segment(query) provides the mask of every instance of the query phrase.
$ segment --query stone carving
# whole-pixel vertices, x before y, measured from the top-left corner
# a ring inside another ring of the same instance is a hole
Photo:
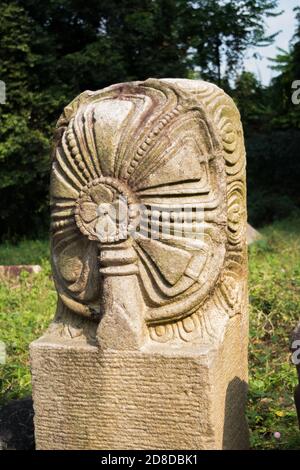
[[[297,413],[299,425],[300,428],[300,366],[299,359],[300,353],[299,355],[300,337],[300,321],[297,326],[294,330],[291,337],[291,343],[292,361],[295,365],[296,367],[299,384],[295,387],[294,393],[294,397]]]
[[[54,276],[60,300],[55,325],[73,323],[66,315],[80,315],[100,324],[97,335],[106,345],[113,328],[122,320],[120,343],[139,346],[149,339],[154,342],[203,341],[215,336],[216,325],[226,324],[227,317],[240,313],[245,296],[246,281],[245,246],[246,211],[245,204],[245,155],[242,130],[238,113],[231,100],[218,87],[198,81],[197,92],[191,93],[192,82],[185,80],[150,80],[143,82],[116,85],[97,92],[85,92],[69,105],[58,122],[52,169],[51,193],[52,215],[52,252]],[[123,220],[111,221],[116,230],[109,231],[109,215],[104,213],[106,205],[112,205]],[[189,220],[182,220],[183,210],[189,210]],[[125,305],[127,295],[136,297]],[[150,224],[155,237],[150,237],[149,230]]]
[[[217,87],[201,81],[164,79],[118,84],[96,92],[85,92],[66,107],[56,127],[51,182],[51,236],[53,273],[58,296],[57,314],[46,333],[31,345],[31,362],[35,419],[35,436],[37,449],[240,449],[248,447],[248,429],[244,414],[247,384],[247,294],[245,155],[242,129],[239,114],[232,100]]]

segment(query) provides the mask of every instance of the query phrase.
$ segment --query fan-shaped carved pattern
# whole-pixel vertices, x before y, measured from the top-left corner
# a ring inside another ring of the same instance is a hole
[[[175,338],[187,341],[214,335],[215,309],[219,309],[222,319],[240,312],[245,279],[245,228],[246,224],[245,193],[245,156],[242,130],[238,113],[230,98],[216,87],[202,82],[194,82],[150,79],[144,82],[116,85],[97,92],[85,92],[69,105],[58,122],[52,168],[51,191],[52,225],[52,253],[54,276],[60,300],[73,312],[88,317],[98,317],[101,300],[100,254],[113,244],[129,243],[135,254],[128,256],[137,267],[137,274],[145,306],[144,317],[151,340],[165,342]],[[119,196],[126,198],[127,204],[113,237],[100,233],[99,225],[105,215],[99,213],[100,204],[118,204]],[[190,214],[183,226],[182,207]],[[136,234],[132,232],[137,224],[140,228]],[[148,238],[150,226],[152,235],[155,239]]]

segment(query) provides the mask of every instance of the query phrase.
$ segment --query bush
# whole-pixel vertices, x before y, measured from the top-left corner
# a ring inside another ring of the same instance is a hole
[[[246,136],[248,189],[248,197],[249,219],[252,224],[258,226],[263,224],[270,223],[275,220],[285,218],[295,212],[300,208],[300,193],[299,189],[300,173],[300,160],[298,157],[300,145],[300,131],[296,130],[278,131],[267,133],[256,133]]]

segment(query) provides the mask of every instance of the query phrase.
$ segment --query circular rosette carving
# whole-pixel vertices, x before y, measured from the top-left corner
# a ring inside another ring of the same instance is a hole
[[[91,240],[100,242],[101,244],[117,242],[121,240],[126,240],[136,221],[137,216],[136,203],[133,195],[126,186],[119,181],[115,179],[107,177],[103,177],[94,180],[82,189],[76,202],[75,213],[75,217],[76,223],[81,232]]]
[[[125,256],[125,239],[135,254],[129,257],[136,266],[145,303],[145,320],[159,338],[171,334],[169,326],[159,327],[171,322],[182,321],[180,337],[188,336],[196,320],[187,318],[202,304],[215,287],[223,267],[226,253],[227,231],[232,244],[239,243],[243,227],[243,185],[238,183],[228,185],[228,174],[236,175],[243,166],[241,157],[242,135],[227,101],[222,101],[212,117],[198,100],[189,97],[173,84],[155,80],[150,80],[139,84],[124,84],[87,95],[83,102],[72,106],[62,121],[61,141],[57,142],[52,170],[51,194],[52,200],[53,258],[57,288],[64,302],[76,311],[94,309],[100,299],[99,252],[111,249],[110,256],[100,256],[118,265],[118,256]],[[227,214],[227,188],[228,192],[228,219]],[[113,250],[112,245],[122,248]],[[223,153],[219,141],[223,142]]]

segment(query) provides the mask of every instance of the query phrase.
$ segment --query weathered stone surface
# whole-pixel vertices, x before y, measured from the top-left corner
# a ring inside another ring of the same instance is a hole
[[[247,429],[243,412],[247,374],[247,282],[245,152],[239,114],[232,100],[217,87],[201,81],[150,79],[144,82],[119,84],[96,92],[85,92],[69,105],[58,122],[53,159],[51,187],[52,222],[52,261],[54,278],[59,297],[55,319],[44,337],[33,344],[31,350],[37,448],[241,448],[247,446]]]
[[[292,335],[292,342],[291,349],[293,356],[292,356],[296,366],[299,384],[295,388],[294,395],[295,403],[297,411],[299,426],[300,428],[300,361],[300,322],[299,322]]]
[[[261,234],[249,224],[247,224],[247,244],[250,245],[255,242],[262,239],[263,238]]]
[[[223,346],[215,349],[210,345],[196,348],[187,342],[179,351],[151,344],[139,351],[127,351],[107,350],[100,355],[97,347],[70,340],[53,341],[51,337],[42,338],[32,346],[32,357],[34,395],[39,398],[35,401],[35,427],[36,447],[42,449],[233,449],[242,449],[248,447],[248,433],[244,413],[247,387],[246,364],[246,344],[247,325],[241,323],[241,315],[230,320]]]

